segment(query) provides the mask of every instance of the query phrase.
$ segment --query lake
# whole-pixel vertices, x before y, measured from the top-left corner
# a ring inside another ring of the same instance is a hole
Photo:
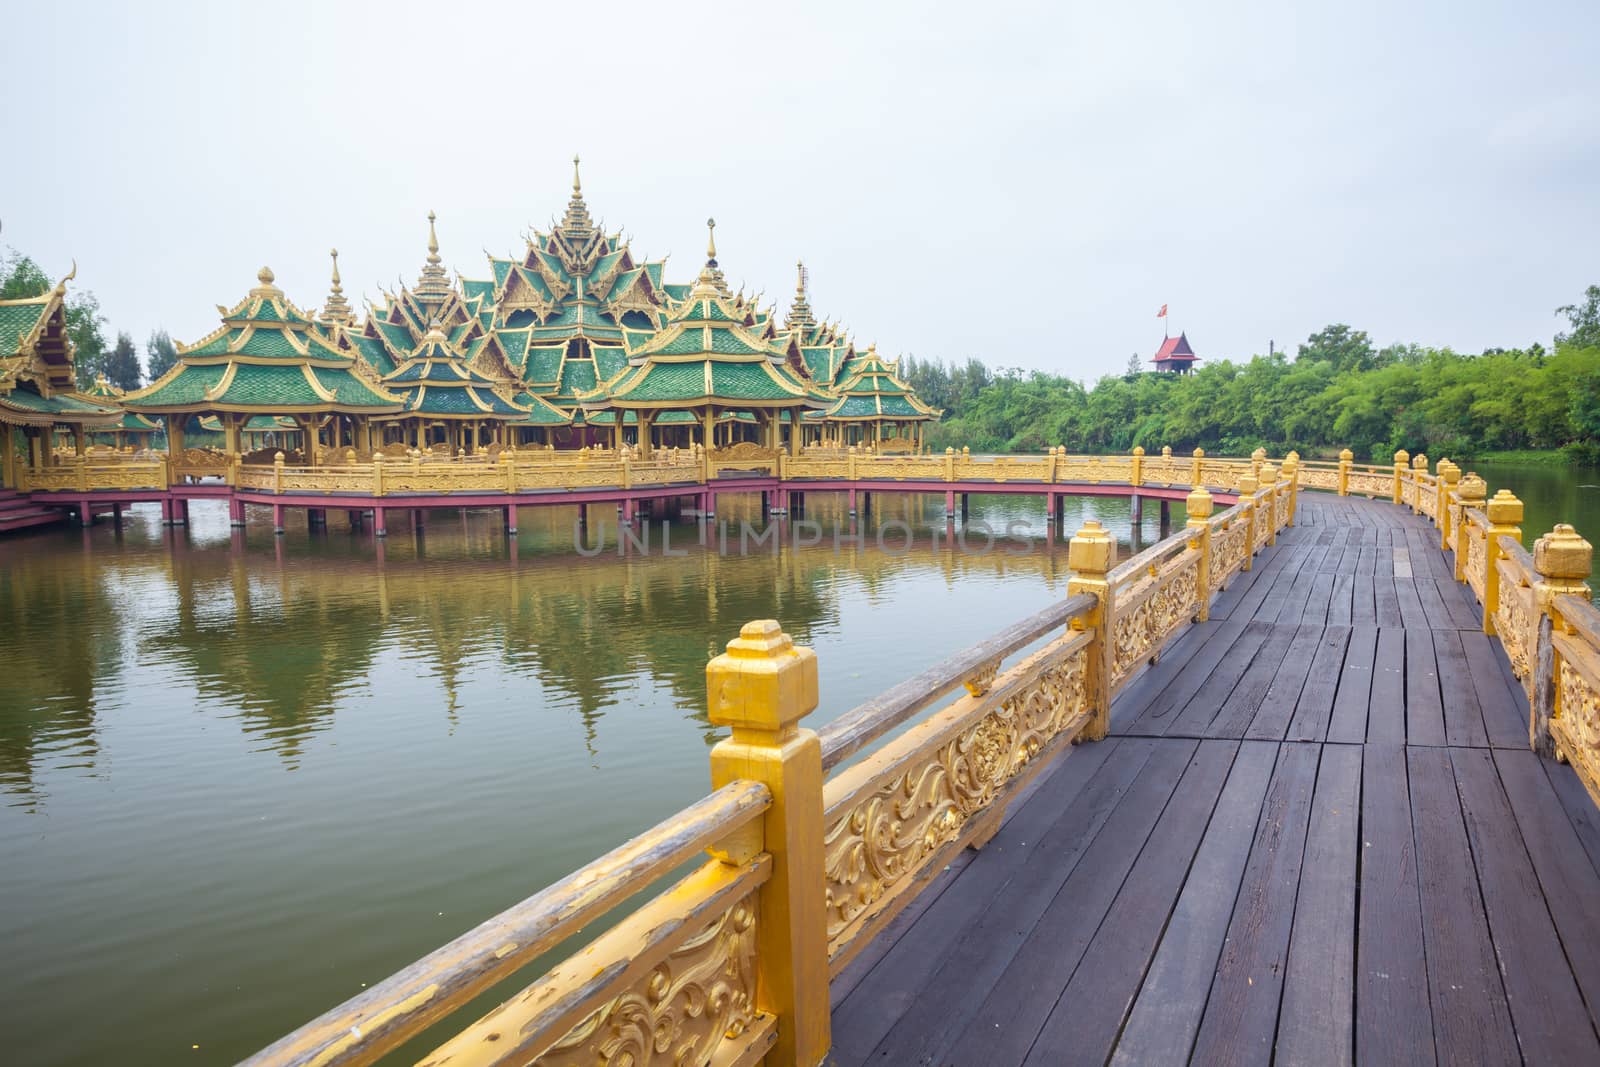
[[[606,526],[607,549],[588,557],[574,547],[575,509],[524,509],[514,542],[491,513],[434,512],[421,536],[396,529],[384,543],[331,512],[327,529],[308,530],[299,511],[282,538],[257,511],[247,532],[230,532],[224,505],[195,503],[189,530],[163,531],[155,506],[135,506],[121,526],[63,527],[0,541],[0,602],[10,675],[0,693],[0,1025],[11,1061],[39,1065],[233,1062],[708,792],[708,748],[723,734],[704,719],[704,665],[751,618],[774,617],[820,657],[821,701],[813,726],[1066,594],[1066,544],[1045,538],[1042,498],[974,497],[970,521],[1021,533],[986,553],[928,539],[944,523],[942,499],[881,495],[856,529],[865,542],[738,554],[738,521],[764,531],[754,500],[731,498],[722,517],[736,523],[728,552],[701,546],[694,522],[671,523],[672,551],[617,555],[612,515],[595,516],[586,552]],[[1125,499],[1068,499],[1067,532],[1094,515],[1131,548]],[[812,493],[806,519],[849,531],[840,496]],[[1140,540],[1157,539],[1157,505],[1147,502]],[[899,520],[918,531],[918,543],[902,554]]]

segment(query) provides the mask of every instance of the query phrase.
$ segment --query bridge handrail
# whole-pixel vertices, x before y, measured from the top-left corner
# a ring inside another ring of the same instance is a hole
[[[766,784],[739,780],[721,788],[566,877],[491,918],[432,953],[298,1029],[244,1062],[249,1065],[330,1066],[371,1063],[577,932],[588,923],[705,850],[728,841],[770,809],[773,797]],[[733,877],[706,876],[704,867],[684,881],[697,883],[684,891],[702,905],[726,900],[730,889],[749,888],[764,875],[764,857],[741,857]],[[599,977],[618,979],[610,969]],[[604,992],[618,983],[602,982]]]

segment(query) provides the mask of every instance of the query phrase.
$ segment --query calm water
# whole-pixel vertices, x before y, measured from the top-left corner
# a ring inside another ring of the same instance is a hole
[[[1510,489],[1524,502],[1523,543],[1531,551],[1535,539],[1546,533],[1558,522],[1572,523],[1591,543],[1600,543],[1600,468],[1585,467],[1555,468],[1530,465],[1484,463],[1463,463],[1463,469],[1474,471],[1484,478],[1490,495],[1502,488]]]
[[[163,532],[153,505],[136,507],[122,527],[66,528],[0,541],[0,606],[8,674],[0,695],[0,1031],[9,1063],[231,1063],[705,793],[708,748],[721,734],[704,720],[704,665],[748,619],[772,616],[820,655],[822,703],[813,725],[1065,594],[1066,545],[1045,540],[1041,499],[973,497],[972,522],[1032,521],[1025,553],[972,555],[928,544],[926,527],[943,521],[942,499],[882,496],[861,532],[898,517],[925,532],[904,558],[846,544],[740,558],[698,548],[693,523],[673,526],[673,555],[580,557],[572,546],[572,509],[525,510],[514,546],[490,513],[435,512],[422,537],[398,531],[382,544],[332,512],[326,532],[295,525],[279,539],[259,512],[247,533],[230,533],[222,506],[195,503],[189,532]],[[1125,500],[1068,500],[1067,530],[1093,515],[1130,540]],[[813,494],[807,517],[829,528],[847,523],[839,497]],[[1147,503],[1142,540],[1157,538],[1157,507]],[[755,520],[753,502],[734,503],[725,518]]]

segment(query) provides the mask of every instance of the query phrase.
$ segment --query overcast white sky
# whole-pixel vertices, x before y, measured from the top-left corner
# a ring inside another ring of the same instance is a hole
[[[1600,4],[1596,0],[943,4],[400,3],[379,3],[26,3],[7,14],[8,57],[0,68],[7,159],[0,167],[0,239],[59,274],[77,257],[80,284],[99,295],[111,327],[144,341],[154,326],[192,342],[217,324],[215,305],[241,298],[264,262],[301,306],[321,305],[333,245],[352,297],[419,273],[429,210],[437,210],[445,263],[474,278],[488,274],[482,251],[520,251],[523,231],[562,212],[577,151],[591,208],[682,281],[697,271],[711,214],[727,276],[787,305],[799,256],[811,266],[813,306],[886,352],[1046,369],[1091,379],[1157,347],[1163,302],[1203,357],[1240,356],[1294,344],[1329,321],[1349,321],[1381,341],[1416,341],[1472,350],[1550,340],[1554,310],[1600,278]]]

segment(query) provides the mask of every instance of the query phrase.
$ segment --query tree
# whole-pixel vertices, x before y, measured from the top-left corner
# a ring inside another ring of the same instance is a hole
[[[1307,342],[1298,347],[1297,360],[1330,362],[1336,371],[1373,369],[1379,364],[1369,336],[1365,331],[1353,330],[1348,324],[1331,324],[1309,337]]]
[[[77,380],[80,387],[87,386],[105,368],[106,342],[101,328],[105,321],[100,314],[98,301],[91,291],[81,290],[69,296],[65,303],[65,318],[68,335],[76,351]],[[29,257],[12,250],[0,264],[0,299],[16,299],[40,296],[50,291],[53,284],[41,267]]]
[[[177,363],[177,348],[165,329],[156,329],[151,335],[146,347],[146,359],[148,380],[153,382],[157,380]]]
[[[1144,368],[1142,358],[1138,352],[1134,352],[1130,356],[1125,375],[1131,378],[1144,372]]]
[[[123,390],[137,389],[141,380],[141,369],[136,348],[130,334],[119,331],[114,348],[107,354],[104,363],[104,374],[111,384]]]
[[[1600,346],[1600,285],[1591,285],[1586,289],[1583,303],[1566,305],[1558,308],[1556,313],[1567,317],[1571,328],[1570,332],[1558,333],[1555,338],[1557,345],[1569,344],[1582,348]]]

